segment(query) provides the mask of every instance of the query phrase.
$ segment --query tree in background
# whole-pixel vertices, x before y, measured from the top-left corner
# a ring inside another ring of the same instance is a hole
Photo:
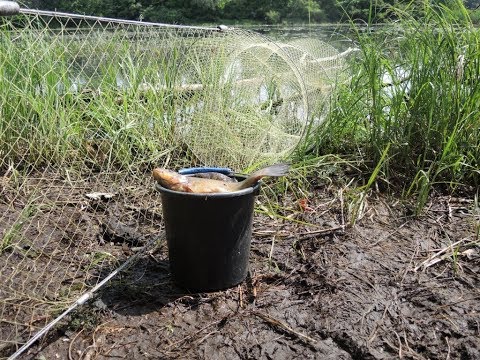
[[[250,0],[122,0],[31,0],[22,2],[29,7],[50,10],[64,11],[82,14],[104,16],[134,20],[142,18],[146,21],[171,22],[203,22],[223,20],[277,23],[286,22],[314,22],[333,21],[339,12],[334,0],[258,0],[254,3]]]
[[[345,21],[349,19],[371,22],[381,22],[389,16],[389,7],[393,5],[398,7],[410,6],[416,2],[421,6],[425,0],[258,0],[254,1],[248,0],[25,0],[20,4],[33,8],[64,11],[75,13],[133,20],[140,20],[169,23],[178,23],[233,22],[247,22],[276,24],[289,22],[302,23],[334,22]],[[480,0],[463,0],[469,9],[476,9],[480,4]],[[429,0],[438,3],[447,5],[452,0]]]
[[[83,14],[94,14],[100,16],[104,15],[104,11],[106,7],[108,1],[96,0],[71,0],[73,1],[65,0],[27,0],[19,2],[30,8],[33,8],[45,10],[52,10],[72,12]]]
[[[362,20],[368,22],[380,22],[384,20],[388,17],[390,12],[389,9],[392,6],[401,6],[402,2],[406,5],[413,2],[412,1],[392,0],[338,0],[337,3],[342,10],[345,16],[353,20]]]

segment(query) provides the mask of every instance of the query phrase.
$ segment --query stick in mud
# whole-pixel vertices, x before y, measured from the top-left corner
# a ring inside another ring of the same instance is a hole
[[[310,345],[314,345],[316,342],[316,340],[293,329],[284,323],[263,313],[257,311],[253,311],[252,314],[258,317],[259,317],[271,325],[272,325],[281,329],[289,334],[294,336],[302,340],[307,342]]]
[[[443,259],[437,259],[438,257],[446,252],[450,249],[453,249],[453,247],[458,245],[463,242],[464,242],[465,239],[461,239],[461,240],[449,245],[436,253],[421,263],[421,264],[414,268],[414,272],[418,271],[421,267],[427,268],[442,260]]]

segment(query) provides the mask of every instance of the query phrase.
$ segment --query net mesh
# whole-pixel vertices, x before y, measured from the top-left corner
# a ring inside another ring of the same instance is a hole
[[[60,14],[24,11],[13,17],[0,17],[0,356],[10,354],[82,294],[93,287],[108,273],[140,247],[158,238],[161,225],[161,207],[151,183],[149,172],[153,165],[176,167],[197,162],[204,165],[227,166],[240,170],[280,159],[293,150],[311,121],[319,121],[326,97],[344,69],[344,59],[331,47],[321,41],[277,43],[254,33],[238,30],[221,31],[198,27],[177,27],[70,16]]]
[[[276,161],[290,154],[302,137],[314,113],[309,107],[315,108],[316,115],[324,113],[326,102],[325,97],[345,70],[345,59],[331,46],[319,40],[314,39],[293,41],[285,44],[273,42],[262,36],[242,31],[234,31],[214,46],[215,50],[204,59],[201,55],[195,57],[195,64],[204,64],[202,68],[185,63],[194,73],[189,82],[197,82],[203,91],[195,100],[195,108],[178,123],[180,138],[204,164],[227,166],[242,169]],[[189,50],[193,53],[205,54],[206,45],[204,41],[199,41]],[[199,84],[210,84],[207,90]]]

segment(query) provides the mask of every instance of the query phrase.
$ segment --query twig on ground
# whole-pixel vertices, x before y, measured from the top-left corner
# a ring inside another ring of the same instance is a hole
[[[373,243],[372,243],[371,247],[373,247],[386,240],[391,237],[391,236],[397,232],[402,228],[409,222],[407,221],[394,229],[378,240]]]
[[[286,324],[270,316],[263,313],[256,311],[251,312],[256,316],[262,319],[268,323],[273,326],[281,329],[291,335],[301,339],[301,340],[306,341],[311,345],[315,344],[316,340],[312,338],[293,329]]]
[[[275,239],[276,237],[274,236],[276,235],[272,236],[271,245],[268,258],[269,263],[271,266],[272,261],[273,251],[275,243]]]
[[[411,266],[414,262],[414,258],[416,257],[419,252],[419,247],[416,247],[412,253],[408,266],[405,266],[405,268],[401,277],[400,284],[403,286],[404,281],[408,272],[410,271],[411,267]]]
[[[199,334],[210,327],[220,324],[221,322],[225,320],[226,319],[222,319],[217,321],[212,322],[201,328],[197,331],[196,332],[186,336],[180,340],[169,345],[166,350],[169,351],[173,348],[176,348],[185,342]]]
[[[277,238],[283,238],[286,240],[294,240],[301,241],[308,240],[317,236],[322,235],[330,234],[339,231],[344,231],[346,226],[342,225],[340,226],[336,226],[331,228],[321,229],[305,232],[298,233],[294,235],[288,235],[292,232],[271,230],[263,231],[254,231],[253,234],[256,237],[260,237],[273,236]]]
[[[345,228],[345,224],[344,207],[343,189],[342,187],[339,191],[340,206],[341,214],[341,225],[344,230]]]
[[[448,337],[445,337],[446,342],[448,349],[447,355],[446,356],[446,360],[450,360],[450,355],[451,349],[448,339]]]
[[[287,240],[292,240],[301,241],[308,240],[317,236],[322,235],[330,234],[334,233],[338,231],[344,230],[344,226],[338,226],[330,228],[315,230],[313,231],[301,233],[288,237]]]
[[[465,241],[467,239],[462,239],[458,241],[455,241],[457,242],[451,244],[437,252],[427,259],[421,263],[421,264],[414,268],[414,272],[418,271],[419,269],[423,267],[425,269],[443,260],[446,256],[441,256],[445,253],[450,250],[453,250],[453,246],[454,247],[458,245]]]
[[[390,305],[391,307],[392,302],[390,302],[386,305],[381,318],[375,322],[373,331],[371,332],[367,342],[370,345],[377,336],[378,330],[380,326],[384,323],[386,315],[389,310]]]
[[[218,330],[213,330],[215,331],[212,331],[208,333],[200,339],[195,342],[195,343],[197,346],[207,339],[207,338],[216,333],[220,333],[219,332]]]
[[[97,332],[101,329],[106,327],[104,326],[112,321],[110,320],[98,325],[94,330],[93,334],[92,335],[92,344],[87,347],[81,354],[79,358],[80,359],[88,360],[89,359],[95,354],[97,353],[97,342],[96,338]],[[124,328],[119,328],[122,329]]]
[[[75,335],[70,342],[68,350],[68,356],[69,360],[73,360],[72,351],[73,345],[78,336],[85,330],[83,329],[82,329],[76,334]]]
[[[238,291],[239,303],[239,307],[240,309],[243,308],[243,293],[242,286],[240,285],[238,285]]]
[[[409,347],[407,347],[407,351],[403,351],[402,349],[402,356],[417,360],[426,360],[426,358],[421,355],[413,350]],[[385,344],[387,344],[390,348],[399,352],[400,350],[398,347],[393,344],[388,340],[383,340]]]

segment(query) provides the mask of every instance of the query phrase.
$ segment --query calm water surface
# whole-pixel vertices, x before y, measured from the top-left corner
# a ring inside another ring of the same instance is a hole
[[[331,44],[340,50],[343,50],[354,45],[351,34],[349,34],[349,25],[331,24],[321,25],[292,25],[288,26],[268,25],[244,26],[238,26],[241,28],[259,33],[266,36],[275,41],[280,41],[284,42],[299,39],[305,39],[312,38],[321,40]]]

